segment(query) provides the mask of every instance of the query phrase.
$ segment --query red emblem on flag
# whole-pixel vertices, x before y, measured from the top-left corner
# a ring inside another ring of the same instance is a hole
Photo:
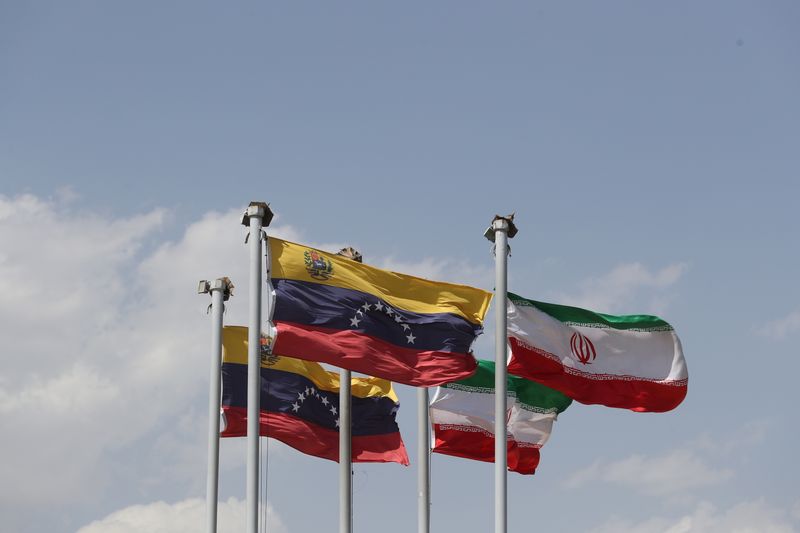
[[[581,364],[591,364],[592,360],[596,359],[596,350],[592,342],[585,336],[577,332],[574,332],[570,340],[571,351]]]

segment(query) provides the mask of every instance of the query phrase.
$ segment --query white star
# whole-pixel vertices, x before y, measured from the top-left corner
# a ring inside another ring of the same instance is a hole
[[[392,309],[390,309],[387,305],[386,310],[386,314],[391,317],[393,313]]]
[[[403,323],[402,326],[404,331],[410,329],[410,327],[407,323]]]
[[[380,301],[375,304],[375,309],[379,311],[382,311],[383,309],[383,307]]]
[[[338,417],[335,421],[335,427],[337,427],[338,428],[340,424],[339,423],[339,419]]]
[[[357,309],[356,311],[356,315],[363,315],[363,311],[361,309]]]
[[[402,319],[399,314],[397,315],[395,315],[395,321],[398,323],[400,323]]]
[[[325,406],[327,406],[329,402],[327,398],[323,396],[321,400],[322,404]]]
[[[412,331],[407,337],[407,342],[410,344],[414,344],[415,337]]]
[[[358,327],[360,321],[357,316],[356,316],[351,319],[351,325],[354,327]]]
[[[305,390],[306,395],[310,395],[310,392],[314,390],[313,389],[309,387],[308,386]]]
[[[335,415],[337,414],[337,410],[335,406],[331,406],[330,411],[333,415]]]
[[[296,412],[299,410],[300,406],[298,403],[293,403],[292,405],[292,409],[295,413]]]
[[[369,303],[365,303],[362,307],[365,311],[369,311],[371,309],[371,305]]]
[[[306,395],[303,393],[298,393],[298,400],[303,401],[306,399]]]

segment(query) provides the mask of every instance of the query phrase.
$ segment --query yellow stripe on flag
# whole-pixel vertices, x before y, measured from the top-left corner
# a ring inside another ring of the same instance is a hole
[[[271,261],[271,277],[304,281],[359,291],[376,296],[398,308],[417,313],[450,313],[460,316],[474,324],[482,324],[493,294],[468,286],[435,281],[376,268],[327,252],[270,237],[268,241]],[[322,269],[317,265],[326,265]]]
[[[339,373],[326,371],[319,363],[282,356],[272,356],[267,360],[262,360],[261,367],[294,373],[304,376],[313,381],[319,389],[331,392],[339,392]],[[248,361],[248,328],[240,326],[225,326],[222,333],[223,349],[223,363],[229,363],[247,365]],[[353,377],[351,383],[351,395],[362,398],[373,397],[388,397],[397,404],[398,399],[389,380],[373,377]]]

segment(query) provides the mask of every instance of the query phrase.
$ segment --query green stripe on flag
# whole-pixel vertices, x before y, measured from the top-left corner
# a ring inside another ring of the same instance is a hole
[[[572,403],[572,399],[553,389],[527,379],[513,375],[509,375],[509,390],[513,390],[520,406],[527,410],[537,412],[562,412]]]
[[[494,363],[489,361],[478,360],[478,366],[474,374],[468,378],[443,385],[446,387],[461,390],[465,390],[469,392],[482,392],[492,394],[494,393],[495,380],[494,375]]]
[[[575,307],[561,305],[530,300],[508,292],[508,297],[514,305],[522,307],[533,307],[567,325],[586,327],[607,328],[648,332],[665,331],[672,331],[673,329],[671,325],[658,317],[650,315],[622,315],[618,316],[599,313]]]
[[[553,389],[527,379],[508,374],[508,395],[516,398],[521,407],[529,411],[540,413],[562,412],[571,404],[572,399]],[[478,366],[475,373],[470,378],[442,385],[446,388],[468,392],[477,393],[494,394],[495,386],[495,365],[494,361],[478,360]]]

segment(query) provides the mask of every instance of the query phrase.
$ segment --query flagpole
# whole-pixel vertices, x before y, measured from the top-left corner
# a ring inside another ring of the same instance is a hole
[[[209,388],[209,419],[208,442],[207,479],[207,533],[216,533],[217,527],[219,447],[221,372],[221,363],[222,345],[221,338],[223,322],[224,301],[228,300],[232,294],[233,285],[228,277],[222,277],[210,282],[205,280],[199,281],[198,294],[211,294],[212,333],[211,340],[211,358]]]
[[[250,264],[249,282],[250,286],[248,341],[247,431],[246,517],[247,533],[258,533],[259,458],[260,406],[260,348],[262,280],[262,226],[268,226],[272,218],[272,213],[267,204],[262,202],[251,202],[242,218],[242,225],[249,226]]]
[[[352,533],[353,529],[352,506],[352,406],[351,383],[351,371],[347,369],[340,369],[339,410],[339,477],[340,481],[339,500],[340,504],[339,521],[339,533]],[[361,263],[363,259],[359,252],[351,247],[340,249],[337,255],[345,257]]]
[[[495,309],[495,336],[495,407],[494,412],[495,426],[494,430],[495,438],[495,533],[507,533],[507,368],[507,270],[508,238],[512,238],[517,233],[512,214],[507,217],[495,216],[491,226],[485,233],[486,238],[495,243],[495,294],[496,298]]]
[[[351,371],[346,369],[340,369],[340,380],[339,403],[340,407],[339,418],[339,457],[340,489],[339,493],[340,509],[340,525],[339,529],[340,533],[352,533],[352,481],[351,414],[352,401],[351,390]]]
[[[430,529],[430,430],[428,389],[424,387],[417,387],[418,409],[418,445],[417,450],[418,472],[418,533],[429,533]]]

